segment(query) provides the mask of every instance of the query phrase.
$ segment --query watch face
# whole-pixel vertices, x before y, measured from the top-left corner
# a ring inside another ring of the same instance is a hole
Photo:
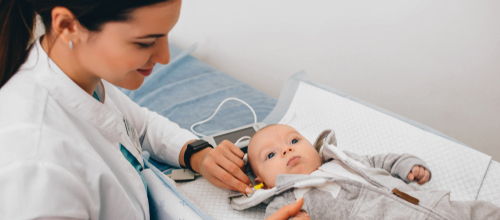
[[[192,146],[195,151],[199,149],[201,150],[202,149],[208,147],[212,147],[209,143],[203,140],[198,140],[194,142],[189,144],[191,146]]]

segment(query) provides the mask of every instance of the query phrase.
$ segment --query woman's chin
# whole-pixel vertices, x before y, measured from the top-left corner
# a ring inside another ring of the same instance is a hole
[[[125,89],[132,90],[137,90],[137,89],[141,87],[139,86],[141,86],[143,81],[139,84],[134,85],[129,88],[127,88]]]
[[[142,76],[141,78],[132,80],[122,83],[116,83],[109,82],[116,86],[129,90],[137,90],[143,84],[144,80],[144,79]]]

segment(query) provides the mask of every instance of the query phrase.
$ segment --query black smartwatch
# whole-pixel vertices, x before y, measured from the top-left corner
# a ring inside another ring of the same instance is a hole
[[[184,154],[184,159],[185,167],[195,172],[192,168],[190,163],[190,159],[192,155],[208,147],[214,148],[213,147],[213,146],[206,141],[200,139],[187,145],[187,148]]]

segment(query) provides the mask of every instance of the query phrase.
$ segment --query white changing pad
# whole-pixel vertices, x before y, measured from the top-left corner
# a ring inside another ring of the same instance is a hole
[[[491,162],[478,195],[476,200],[481,200],[488,201],[492,202],[498,206],[500,206],[500,186],[499,188],[500,180],[500,163],[496,161],[491,161]]]
[[[266,206],[262,204],[252,208],[242,211],[233,210],[230,206],[228,196],[231,191],[226,189],[222,189],[210,184],[207,180],[202,177],[198,177],[195,181],[183,183],[177,183],[177,188],[188,197],[201,209],[206,213],[215,219],[226,220],[235,220],[233,219],[243,220],[264,219],[265,210]]]
[[[417,155],[427,162],[433,172],[432,180],[425,186],[411,185],[425,189],[440,189],[452,191],[451,196],[452,200],[471,200],[480,199],[500,203],[500,189],[494,185],[499,182],[500,174],[500,163],[491,161],[491,157],[459,143],[427,127],[412,123],[396,115],[392,115],[382,110],[351,97],[319,88],[321,86],[304,79],[305,74],[300,73],[293,76],[284,88],[277,106],[264,122],[268,124],[280,121],[295,128],[312,142],[321,131],[328,128],[334,129],[336,133],[339,147],[359,154],[401,153],[406,152]],[[177,187],[201,209],[216,219],[263,219],[265,206],[261,205],[244,211],[237,211],[230,208],[227,197],[229,191],[215,187],[202,178],[198,178],[194,181],[185,183],[179,183]]]
[[[371,155],[385,153],[411,153],[423,159],[429,166],[433,173],[432,180],[423,186],[412,183],[413,186],[427,190],[434,189],[451,190],[451,200],[475,200],[491,159],[488,155],[433,134],[350,100],[303,82],[301,81],[291,104],[281,123],[287,124],[297,129],[305,137],[313,143],[319,133],[326,128],[332,128],[336,133],[339,148],[363,155]]]

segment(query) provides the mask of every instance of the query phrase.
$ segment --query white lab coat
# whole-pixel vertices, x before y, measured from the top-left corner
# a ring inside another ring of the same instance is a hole
[[[157,114],[139,106],[109,83],[103,82],[105,93],[104,104],[99,102],[80,88],[49,59],[37,40],[31,49],[29,57],[20,69],[0,91],[0,219],[62,218],[81,219],[149,219],[149,210],[146,190],[137,172],[120,152],[120,142],[143,164],[141,152],[135,148],[125,129],[124,118],[132,123],[139,136],[146,136],[142,149],[150,152],[152,157],[179,167],[178,157],[182,146],[189,141],[197,137],[165,118]]]

